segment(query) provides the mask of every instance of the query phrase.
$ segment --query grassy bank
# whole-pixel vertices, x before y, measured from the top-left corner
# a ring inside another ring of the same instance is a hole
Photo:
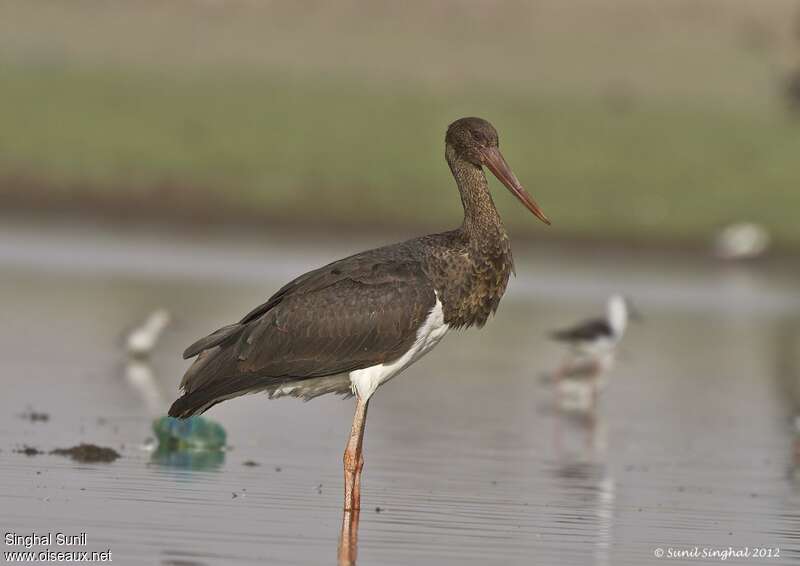
[[[214,198],[215,206],[264,209],[266,216],[307,219],[379,217],[389,223],[444,223],[456,217],[458,206],[443,158],[442,132],[449,121],[465,113],[487,116],[498,126],[508,160],[563,233],[661,239],[702,239],[718,224],[746,217],[767,224],[784,243],[800,244],[800,230],[795,215],[800,205],[800,126],[779,113],[754,113],[648,102],[619,103],[600,99],[498,96],[474,91],[454,98],[449,93],[413,92],[397,87],[377,92],[348,83],[228,76],[178,78],[163,74],[7,67],[0,78],[3,103],[0,107],[0,174],[30,177],[44,189],[77,199],[102,191],[102,198],[123,201],[143,193],[157,199],[152,187],[182,187],[181,199]],[[497,197],[510,224],[525,229],[530,221],[505,193]]]
[[[777,62],[788,59],[782,27],[790,3],[776,1],[767,12],[745,2],[698,1],[669,4],[623,0],[608,8],[585,0],[569,8],[558,2],[503,4],[512,13],[437,11],[420,2],[416,18],[407,19],[385,6],[371,13],[356,3],[332,11],[282,7],[271,10],[246,1],[222,4],[151,2],[111,7],[86,0],[72,4],[9,2],[0,26],[4,49],[0,61],[0,191],[22,203],[102,202],[169,213],[183,207],[301,222],[452,225],[461,211],[442,155],[445,125],[464,114],[486,116],[498,127],[506,157],[554,222],[554,234],[666,241],[706,239],[721,223],[744,219],[765,223],[781,243],[800,247],[800,225],[795,219],[800,203],[800,122],[788,115],[779,96]],[[534,230],[532,221],[502,189],[496,191],[500,211],[516,231]],[[478,29],[487,33],[478,43],[468,31]]]

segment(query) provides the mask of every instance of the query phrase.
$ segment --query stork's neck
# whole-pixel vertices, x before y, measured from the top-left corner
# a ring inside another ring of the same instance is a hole
[[[509,239],[490,195],[487,180],[481,168],[455,155],[449,144],[446,153],[447,160],[460,192],[464,210],[464,219],[460,228],[455,232],[457,239],[445,252],[450,258],[434,267],[435,277],[442,300],[446,322],[453,327],[461,328],[473,325],[482,326],[497,308],[506,288],[513,265]],[[461,246],[464,242],[468,248],[465,255]]]
[[[458,156],[448,147],[445,155],[459,190],[464,210],[464,218],[461,229],[472,243],[485,243],[498,240],[506,240],[507,236],[504,226],[492,199],[485,174],[481,168]]]

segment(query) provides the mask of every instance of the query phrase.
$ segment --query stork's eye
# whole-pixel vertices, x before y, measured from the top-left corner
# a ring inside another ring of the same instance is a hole
[[[486,145],[487,139],[483,133],[479,131],[472,131],[472,136],[475,141],[482,145]]]

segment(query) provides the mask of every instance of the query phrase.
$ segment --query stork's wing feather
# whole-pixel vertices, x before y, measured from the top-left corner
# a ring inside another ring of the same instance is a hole
[[[575,342],[590,341],[602,337],[607,337],[612,335],[612,330],[607,321],[603,319],[593,319],[582,322],[575,326],[565,329],[553,332],[549,335],[555,340],[569,342]]]
[[[237,323],[225,326],[205,337],[198,340],[189,346],[183,353],[183,358],[186,359],[196,356],[203,351],[221,344],[230,338],[238,335],[242,329],[242,325]]]
[[[314,292],[288,297],[259,317],[245,324],[245,329],[231,349],[236,353],[238,370],[249,373],[254,372],[275,377],[304,378],[331,375],[363,368],[398,358],[415,341],[417,331],[436,302],[432,285],[405,281],[371,284],[346,279]]]
[[[180,383],[185,395],[174,404],[169,413],[184,417],[204,410],[214,402],[253,391],[268,390],[295,381],[344,373],[397,359],[409,348],[436,301],[433,285],[415,261],[383,257],[373,252],[371,257],[354,256],[304,275],[287,285],[236,324],[225,327],[189,347],[186,354],[200,354]]]
[[[255,308],[242,318],[241,324],[247,323],[261,316],[286,298],[318,292],[343,280],[349,280],[369,285],[378,285],[383,283],[412,282],[427,284],[429,282],[414,254],[413,240],[404,243],[371,250],[347,257],[306,273],[286,284],[261,305]]]

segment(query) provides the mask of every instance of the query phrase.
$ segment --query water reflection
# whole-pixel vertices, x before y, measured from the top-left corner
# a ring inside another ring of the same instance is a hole
[[[789,411],[791,415],[792,439],[790,450],[789,468],[788,475],[796,489],[800,489],[800,317],[784,317],[775,327],[775,339],[774,337],[776,367],[775,372],[778,379],[778,387],[784,390],[787,394],[784,398],[789,406]]]
[[[155,448],[150,459],[151,464],[185,470],[212,470],[221,467],[225,461],[225,453],[226,433],[220,425],[203,417],[194,417],[181,421],[164,416],[166,400],[150,362],[140,358],[132,358],[126,361],[124,371],[125,381],[137,395],[149,415],[156,417],[152,426],[156,441]]]
[[[219,468],[224,464],[226,452],[222,450],[179,450],[163,447],[159,447],[152,454],[150,459],[151,463],[167,467],[189,470],[213,470]]]
[[[790,472],[790,478],[798,489],[800,489],[800,423],[796,423],[795,437],[792,448],[792,466]],[[800,417],[796,418],[800,419]]]
[[[224,464],[227,438],[227,434],[224,428],[218,423],[203,416],[193,416],[187,419],[180,420],[167,416],[163,416],[153,421],[152,429],[157,441],[157,448],[150,461],[162,465],[184,469],[203,470],[216,468]]]
[[[607,463],[607,427],[602,415],[594,403],[583,411],[576,412],[572,406],[568,411],[559,405],[554,415],[555,434],[553,451],[556,463],[551,469],[551,473],[561,487],[560,493],[565,494],[566,499],[561,502],[563,509],[557,521],[569,529],[591,527],[589,535],[593,543],[593,564],[600,565],[611,564],[610,551],[613,539],[612,535],[616,494],[615,484]]]
[[[152,367],[149,362],[139,359],[131,359],[126,362],[124,370],[125,381],[138,396],[149,415],[154,416],[163,414],[166,403],[165,397],[159,386],[159,384]]]
[[[344,510],[342,517],[342,524],[337,553],[338,566],[351,566],[356,564],[357,555],[358,533],[360,514],[360,510]]]
[[[648,259],[590,260],[561,253],[536,257],[535,266],[520,267],[504,309],[488,330],[455,337],[377,396],[382,407],[369,439],[387,447],[372,472],[376,501],[393,512],[365,517],[360,560],[378,564],[609,564],[635,566],[654,562],[651,543],[667,538],[675,544],[773,544],[795,562],[800,558],[800,437],[789,427],[798,410],[798,303],[796,282],[765,271],[750,285],[726,286],[716,266],[675,261],[666,272],[663,255]],[[305,407],[253,397],[220,406],[210,416],[224,423],[237,450],[209,455],[162,453],[143,455],[134,448],[149,434],[150,418],[162,414],[185,364],[176,353],[195,336],[193,329],[211,326],[263,297],[275,269],[302,272],[320,259],[294,245],[250,252],[246,241],[217,253],[195,246],[176,254],[159,242],[151,256],[108,254],[119,277],[90,277],[75,271],[44,278],[39,271],[2,270],[0,301],[9,321],[0,341],[6,382],[3,401],[10,408],[0,420],[3,517],[18,530],[39,531],[80,519],[97,542],[110,541],[122,563],[321,564],[334,552],[343,564],[356,562],[358,516],[340,511],[340,429],[330,423],[350,421],[351,407],[332,398]],[[649,324],[627,338],[633,357],[619,364],[596,412],[538,411],[536,406],[552,403],[552,392],[532,379],[540,363],[552,368],[560,361],[552,345],[537,338],[571,312],[577,314],[607,292],[629,285],[646,303]],[[188,327],[164,338],[164,353],[147,372],[135,365],[130,379],[124,378],[115,337],[134,313],[145,312],[154,297],[172,311],[192,317]],[[78,442],[83,434],[106,444],[123,445],[124,457],[112,466],[85,470],[52,457],[26,458],[10,451],[22,441],[44,449]],[[49,423],[32,424],[16,415],[32,402],[52,415]],[[71,259],[80,246],[53,241],[47,245]],[[139,386],[157,381],[166,401],[159,409],[157,392]],[[224,466],[224,473],[182,472],[204,466]],[[260,469],[241,464],[251,459],[261,461]],[[278,464],[291,473],[269,473]],[[92,426],[102,418],[115,426]],[[788,370],[776,372],[776,360]],[[325,257],[344,250],[325,250]]]

